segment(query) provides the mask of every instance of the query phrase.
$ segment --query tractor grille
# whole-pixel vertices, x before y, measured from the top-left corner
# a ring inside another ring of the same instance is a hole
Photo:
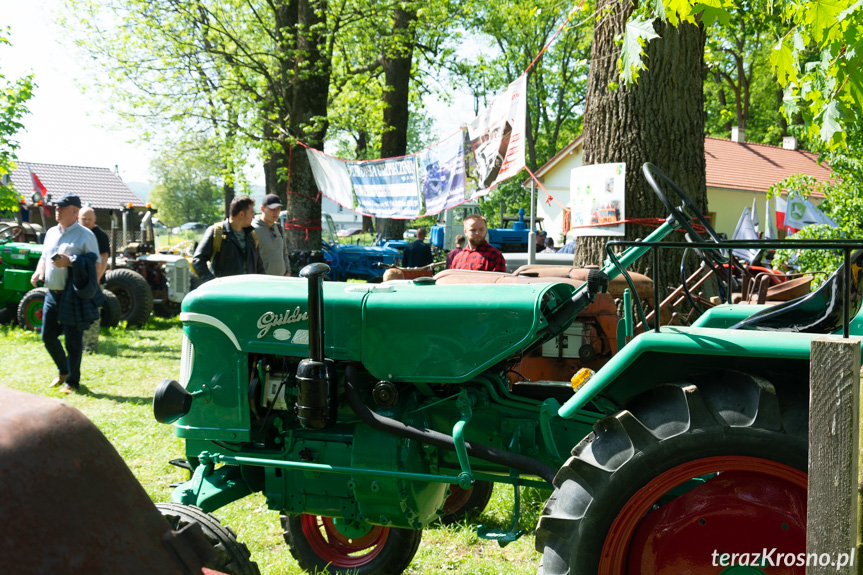
[[[184,333],[182,341],[181,350],[180,376],[179,383],[185,388],[187,385],[192,371],[194,360],[194,346]]]
[[[166,265],[166,271],[168,290],[168,298],[170,302],[180,303],[185,295],[189,292],[190,280],[190,269],[188,265],[181,265],[181,261],[174,265]]]

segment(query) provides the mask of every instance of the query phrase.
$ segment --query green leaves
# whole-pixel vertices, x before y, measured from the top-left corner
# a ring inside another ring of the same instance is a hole
[[[817,0],[813,2],[809,2],[805,12],[804,22],[809,27],[809,32],[816,43],[821,43],[827,37],[829,33],[828,29],[831,28],[836,21],[839,14],[843,12],[847,3],[840,0]]]
[[[10,173],[15,167],[16,152],[19,146],[15,136],[23,127],[21,120],[29,111],[25,104],[32,97],[34,85],[32,75],[25,76],[14,80],[7,80],[0,70],[0,177]],[[10,182],[9,186],[0,186],[0,211],[17,208],[18,202],[18,196]],[[0,28],[0,46],[10,44],[7,38],[8,30]]]
[[[652,20],[647,20],[635,18],[626,23],[619,66],[621,79],[626,84],[637,83],[640,71],[647,69],[642,57],[645,53],[644,48],[649,41],[660,36],[654,30]]]
[[[821,139],[828,144],[832,144],[838,132],[840,135],[842,131],[841,120],[841,114],[839,110],[839,103],[835,100],[831,100],[823,110],[823,114],[820,133]]]

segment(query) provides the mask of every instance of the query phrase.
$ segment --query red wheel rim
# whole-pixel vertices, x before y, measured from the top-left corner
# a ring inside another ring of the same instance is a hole
[[[306,539],[315,553],[326,562],[340,568],[356,568],[368,564],[380,554],[388,537],[390,531],[388,527],[374,526],[364,536],[357,538],[349,538],[338,530],[334,524],[332,518],[303,514],[301,518],[302,529]]]
[[[598,575],[617,575],[661,573],[718,574],[730,567],[718,564],[710,549],[720,553],[756,553],[779,546],[782,553],[805,553],[807,474],[784,464],[753,457],[729,456],[704,458],[677,466],[661,474],[629,499],[611,525],[601,555]],[[719,474],[668,502],[659,500],[672,490],[690,481],[714,473]],[[769,574],[804,574],[806,566],[761,566]],[[755,561],[752,555],[745,559]]]
[[[469,502],[474,487],[466,490],[456,485],[452,485],[450,488],[451,492],[445,501],[444,506],[442,511],[442,515],[445,516],[458,512]]]

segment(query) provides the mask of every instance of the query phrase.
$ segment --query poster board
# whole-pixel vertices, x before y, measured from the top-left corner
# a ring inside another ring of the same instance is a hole
[[[571,172],[570,194],[571,200],[571,233],[578,236],[625,236],[625,226],[622,222],[625,218],[625,179],[626,167],[625,163],[610,163],[576,167]]]

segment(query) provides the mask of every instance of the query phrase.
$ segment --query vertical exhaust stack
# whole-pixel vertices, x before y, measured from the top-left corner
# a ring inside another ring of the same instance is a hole
[[[322,278],[330,271],[330,267],[322,263],[314,263],[304,266],[299,275],[308,279],[308,318],[310,357],[301,361],[297,369],[297,386],[298,392],[296,410],[299,421],[304,428],[321,429],[331,427],[336,422],[337,404],[337,383],[335,367],[333,361],[324,358],[324,316]]]

